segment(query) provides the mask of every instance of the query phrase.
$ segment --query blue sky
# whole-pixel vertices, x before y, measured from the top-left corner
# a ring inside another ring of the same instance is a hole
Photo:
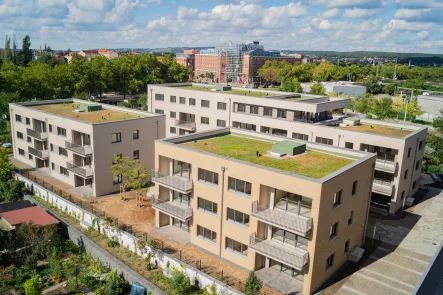
[[[153,48],[175,46],[212,46],[223,41],[260,41],[267,49],[324,50],[349,51],[362,50],[409,52],[443,53],[443,0],[313,0],[291,1],[275,0],[271,1],[261,0],[238,1],[234,0],[190,0],[186,1],[176,0],[0,0],[0,36],[15,36],[20,46],[21,40],[25,34],[30,34],[33,49],[48,43],[53,48],[78,50],[95,48],[138,47]]]

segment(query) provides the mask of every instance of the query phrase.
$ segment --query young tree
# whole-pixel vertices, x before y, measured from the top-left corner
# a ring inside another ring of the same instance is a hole
[[[403,98],[399,96],[393,100],[392,109],[395,114],[396,114],[397,118],[398,118],[400,114],[404,113],[405,107],[405,102]]]
[[[366,114],[370,112],[370,107],[369,102],[370,104],[370,98],[368,95],[364,95],[364,96],[357,97],[356,99],[352,100],[353,111],[354,110],[357,112],[364,114]]]
[[[21,53],[22,57],[22,62],[24,66],[28,65],[28,63],[32,61],[32,51],[30,48],[31,44],[29,35],[27,35],[23,38],[22,45],[22,49]]]
[[[244,288],[244,293],[247,295],[257,295],[259,294],[262,287],[262,282],[260,282],[256,276],[254,271],[251,271],[249,274],[248,280],[246,282]]]
[[[27,280],[23,285],[25,292],[26,295],[41,295],[41,290],[42,292],[43,287],[39,280],[35,277],[31,277],[33,278]]]
[[[130,188],[138,191],[142,187],[148,182],[149,177],[146,167],[145,169],[139,160],[132,160],[126,157],[121,157],[115,154],[114,159],[114,163],[111,167],[112,173],[114,177],[122,176],[122,180],[123,194],[126,190],[126,188]],[[124,199],[124,195],[122,195],[120,199]]]
[[[316,82],[311,88],[309,93],[312,94],[320,95],[324,95],[326,94],[326,90],[320,82]]]
[[[443,109],[442,109],[439,111],[441,115],[435,118],[434,117],[433,123],[433,127],[436,128],[439,133],[443,133]]]
[[[377,116],[378,119],[382,120],[387,118],[391,118],[395,115],[394,114],[392,106],[393,102],[391,98],[386,97],[384,98],[378,99],[374,98],[370,100],[370,103],[371,113]]]
[[[113,270],[115,271],[110,272],[107,279],[105,284],[103,287],[103,294],[106,295],[121,295],[124,293],[125,281],[122,277],[117,274],[117,270]]]
[[[191,282],[189,277],[182,272],[178,271],[174,271],[174,273],[171,279],[171,287],[176,294],[180,295],[184,295],[188,294],[191,287]]]
[[[138,103],[140,107],[141,110],[143,111],[147,111],[147,95],[145,94],[143,94],[139,96]]]
[[[15,202],[23,199],[23,196],[26,189],[24,182],[12,178],[8,180],[0,183],[0,203],[3,202]]]
[[[0,148],[0,182],[3,183],[11,179],[12,177],[12,172],[13,166],[7,153],[5,149]]]
[[[51,254],[49,257],[49,262],[51,274],[57,278],[62,278],[63,276],[63,265],[61,261],[61,256],[55,247],[52,250]]]
[[[418,104],[418,102],[417,98],[413,98],[409,103],[408,105],[407,114],[411,117],[411,121],[413,116],[414,117],[422,115],[424,112]]]
[[[3,60],[5,63],[11,61],[11,50],[10,45],[11,39],[6,35],[4,48],[3,55]]]

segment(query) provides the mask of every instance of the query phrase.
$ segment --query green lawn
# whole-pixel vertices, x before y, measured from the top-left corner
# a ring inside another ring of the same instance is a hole
[[[255,97],[260,97],[275,96],[280,94],[270,93],[265,91],[267,90],[264,90],[264,92],[255,91],[244,89],[246,90],[232,89],[234,90],[222,91],[217,91],[217,93],[224,93],[236,95],[243,95]],[[202,91],[209,92],[213,92],[211,86],[200,86],[195,85],[191,86],[181,86],[177,88],[182,88],[184,89]]]
[[[272,149],[272,142],[258,140],[231,135],[227,135],[193,142],[184,143],[183,145],[189,147],[228,157],[276,169],[287,171],[309,177],[319,179],[353,162],[355,160],[340,157],[316,151],[309,150],[303,154],[292,157],[287,157],[283,159],[273,158],[265,155]],[[256,150],[263,156],[256,157]]]
[[[397,137],[401,138],[413,132],[413,131],[405,129],[395,128],[383,126],[374,125],[370,124],[362,124],[356,126],[338,127],[348,130],[362,132],[370,133],[388,136]]]

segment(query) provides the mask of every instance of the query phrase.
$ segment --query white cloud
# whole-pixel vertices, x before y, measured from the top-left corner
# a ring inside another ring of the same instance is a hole
[[[322,13],[322,18],[327,19],[335,18],[339,16],[340,10],[337,8],[331,8],[333,9],[326,10],[326,11]]]
[[[426,8],[422,9],[401,9],[397,10],[394,16],[394,18],[400,19],[404,19],[409,21],[418,22],[443,22],[442,18],[443,8]]]
[[[432,35],[430,31],[421,31],[417,33],[417,39],[422,40],[428,39],[431,35]]]
[[[344,13],[344,16],[350,18],[368,18],[376,15],[378,11],[377,9],[366,9],[355,8],[351,9],[346,9]]]
[[[382,0],[351,0],[353,1],[345,0],[312,0],[308,3],[330,7],[346,7],[367,8],[374,8],[381,7],[383,4]]]

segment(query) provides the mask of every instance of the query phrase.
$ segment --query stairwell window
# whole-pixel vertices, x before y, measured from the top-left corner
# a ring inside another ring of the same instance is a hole
[[[404,179],[407,179],[408,174],[408,170],[405,170],[404,177]]]
[[[334,201],[333,206],[334,208],[340,205],[341,203],[342,190],[339,191],[334,194]]]
[[[330,229],[330,234],[329,238],[330,240],[334,239],[337,235],[338,226],[338,222],[334,224],[333,224]]]
[[[137,129],[138,130],[133,130],[133,140],[138,140],[139,138],[139,130]]]
[[[328,270],[333,267],[334,261],[334,253],[332,254],[327,258],[326,265],[326,270]]]
[[[352,196],[356,195],[357,189],[357,183],[359,182],[355,181],[354,180],[352,187]]]
[[[350,216],[348,220],[348,226],[352,225],[353,221],[353,211],[351,211],[350,214]]]
[[[121,142],[121,132],[117,132],[119,133],[112,133],[111,138],[111,143],[116,143]]]
[[[134,160],[138,160],[140,158],[139,155],[139,150],[135,150],[134,152],[133,150],[133,158]]]
[[[345,243],[344,250],[344,254],[348,253],[349,252],[349,248],[350,240],[347,240]]]

